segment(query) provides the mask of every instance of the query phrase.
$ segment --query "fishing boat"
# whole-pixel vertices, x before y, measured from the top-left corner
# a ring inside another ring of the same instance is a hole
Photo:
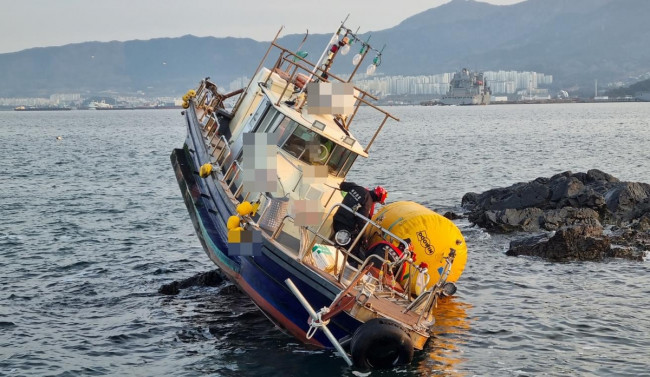
[[[375,104],[377,98],[352,84],[356,73],[368,54],[375,55],[365,72],[370,75],[381,63],[381,53],[342,22],[315,63],[307,60],[308,52],[284,48],[277,42],[282,28],[272,41],[246,87],[225,94],[207,77],[183,96],[183,113],[187,134],[183,147],[173,150],[170,157],[180,189],[198,237],[209,258],[219,267],[219,271],[245,293],[274,324],[304,343],[336,351],[349,365],[364,369],[387,368],[410,363],[416,350],[422,350],[432,334],[433,312],[439,297],[453,294],[467,259],[467,247],[460,231],[450,220],[413,201],[388,202],[369,218],[342,203],[344,195],[339,188],[357,158],[367,158],[372,145],[387,122],[400,120]],[[332,218],[339,211],[347,211],[365,224],[356,237],[333,231]],[[360,50],[352,60],[352,73],[345,76],[334,74],[332,67],[335,58],[348,52],[352,48]],[[355,124],[368,119],[380,119],[372,137],[363,143],[354,136]],[[371,245],[383,245],[385,252],[364,256],[356,250],[372,250]]]

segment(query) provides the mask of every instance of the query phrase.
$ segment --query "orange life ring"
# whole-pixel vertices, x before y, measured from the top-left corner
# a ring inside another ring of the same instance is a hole
[[[298,73],[294,80],[294,85],[301,89],[303,89],[308,82],[309,80],[308,76]]]

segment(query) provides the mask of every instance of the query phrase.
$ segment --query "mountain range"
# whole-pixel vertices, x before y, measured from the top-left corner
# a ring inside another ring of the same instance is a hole
[[[495,70],[537,71],[554,76],[554,88],[592,93],[595,79],[601,85],[618,82],[627,83],[650,73],[650,29],[647,25],[650,12],[650,0],[529,0],[509,6],[498,6],[471,0],[454,0],[449,3],[417,14],[388,29],[369,32],[361,35],[364,40],[371,35],[371,42],[380,47],[386,44],[377,74],[396,75],[426,75],[456,71],[465,66],[473,70]],[[119,42],[87,42],[56,47],[36,48],[0,55],[0,97],[46,96],[64,92],[99,93],[114,92],[123,94],[141,92],[151,95],[178,95],[195,86],[202,77],[211,76],[216,82],[225,84],[238,77],[251,75],[268,47],[268,43],[242,38],[197,37],[188,35],[183,37]],[[316,60],[332,34],[311,34],[302,48],[309,52],[311,60]],[[281,37],[277,43],[292,49],[300,45],[304,35],[295,35]],[[349,71],[353,66],[347,62],[356,51],[352,51],[348,58],[338,57],[334,67]]]

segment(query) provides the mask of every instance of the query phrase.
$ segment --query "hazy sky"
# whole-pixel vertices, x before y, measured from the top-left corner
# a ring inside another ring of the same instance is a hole
[[[0,53],[12,52],[34,47],[54,46],[89,41],[122,41],[187,35],[225,37],[248,37],[261,41],[271,40],[281,25],[285,26],[284,34],[304,33],[307,28],[310,33],[332,33],[349,13],[347,26],[360,32],[379,30],[394,26],[410,16],[451,1],[447,0],[239,0],[74,0],[0,0]],[[498,5],[507,5],[520,2],[525,0],[478,0]]]

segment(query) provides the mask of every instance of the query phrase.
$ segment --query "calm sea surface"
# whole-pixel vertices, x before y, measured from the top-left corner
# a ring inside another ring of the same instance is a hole
[[[353,376],[353,371],[331,351],[312,350],[274,328],[247,298],[226,282],[218,287],[190,287],[175,296],[161,296],[156,290],[163,284],[214,269],[196,238],[168,159],[172,148],[181,147],[186,133],[179,110],[135,111],[0,112],[0,376]],[[468,266],[460,280],[458,295],[440,306],[434,336],[410,367],[370,373],[374,376],[650,376],[650,262],[609,261],[602,263],[551,263],[538,259],[505,257],[509,236],[491,235],[460,220],[469,248]],[[357,162],[348,179],[368,185],[383,184],[389,191],[389,201],[412,199],[438,211],[459,210],[462,195],[571,170],[575,172],[597,168],[626,181],[650,182],[650,103],[555,105],[498,105],[478,107],[388,107],[402,122],[388,123],[371,149],[370,159]],[[356,128],[361,141],[370,139],[373,123],[359,123]]]

